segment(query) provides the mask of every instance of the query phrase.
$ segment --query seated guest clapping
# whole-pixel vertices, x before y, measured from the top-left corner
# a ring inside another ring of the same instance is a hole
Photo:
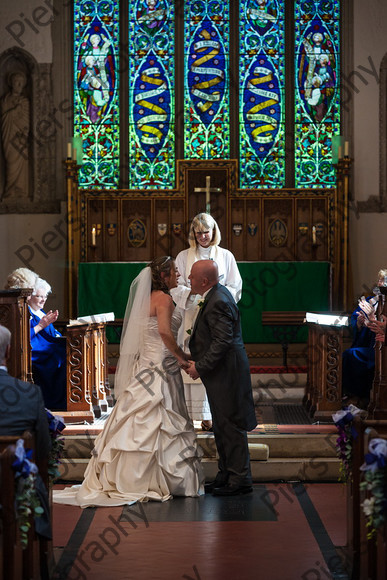
[[[30,325],[30,334],[32,353],[32,368],[34,381],[41,386],[46,407],[52,410],[66,410],[66,342],[60,333],[55,329],[53,323],[58,319],[58,310],[46,312],[42,311],[48,295],[51,291],[51,287],[45,280],[38,278],[35,284],[32,295],[27,303],[31,314]]]
[[[367,297],[360,297],[357,308],[353,313],[350,320],[354,333],[353,342],[350,348],[343,352],[342,383],[344,401],[352,400],[357,405],[366,407],[369,401],[374,376],[375,362],[375,335],[376,327],[373,326],[376,321],[376,314],[380,297],[380,287],[384,286],[387,270],[383,269],[378,272],[377,285],[374,289],[374,295]]]

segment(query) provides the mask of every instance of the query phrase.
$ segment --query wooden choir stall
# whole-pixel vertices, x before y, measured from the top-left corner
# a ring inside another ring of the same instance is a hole
[[[32,381],[31,357],[30,330],[29,320],[30,316],[27,304],[27,297],[32,293],[32,289],[14,289],[10,290],[0,290],[0,324],[9,329],[12,334],[11,339],[11,358],[8,362],[8,371],[10,375],[25,381]]]
[[[94,321],[67,325],[66,333],[67,369],[67,409],[65,413],[66,423],[85,421],[92,423],[97,418],[113,403],[108,381],[106,323],[96,316]],[[27,304],[27,298],[32,290],[27,289],[0,290],[0,323],[9,329],[12,335],[11,340],[11,357],[7,364],[9,374],[22,380],[33,382],[31,359],[30,332],[30,316]]]

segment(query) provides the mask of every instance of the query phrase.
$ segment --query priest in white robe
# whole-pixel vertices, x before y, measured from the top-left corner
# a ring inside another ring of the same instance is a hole
[[[177,306],[182,309],[184,316],[178,339],[183,348],[188,351],[188,344],[192,328],[199,309],[199,304],[202,296],[192,294],[188,277],[192,266],[196,261],[204,259],[211,259],[217,262],[219,273],[219,282],[229,290],[236,302],[240,301],[242,290],[242,281],[235,258],[229,250],[219,247],[221,235],[218,225],[211,215],[206,213],[199,213],[192,221],[189,233],[189,248],[179,253],[176,259],[176,266],[180,275],[177,288],[171,290],[172,297]],[[183,375],[186,403],[191,419],[202,421],[202,430],[211,430],[212,421],[208,402],[204,386],[199,379],[194,380],[184,373]]]

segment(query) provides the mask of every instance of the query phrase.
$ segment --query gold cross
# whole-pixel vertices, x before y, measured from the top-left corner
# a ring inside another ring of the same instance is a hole
[[[210,213],[210,192],[218,192],[223,191],[219,188],[215,187],[211,188],[210,185],[211,176],[206,176],[206,187],[204,188],[196,188],[195,187],[194,192],[205,192],[206,196],[206,213]]]

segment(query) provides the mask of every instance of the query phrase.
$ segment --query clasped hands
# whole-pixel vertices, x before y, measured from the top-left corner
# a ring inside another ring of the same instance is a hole
[[[180,366],[192,379],[196,379],[199,378],[199,374],[196,369],[195,361],[194,361],[189,358],[190,354],[186,354],[184,359],[179,359]]]

